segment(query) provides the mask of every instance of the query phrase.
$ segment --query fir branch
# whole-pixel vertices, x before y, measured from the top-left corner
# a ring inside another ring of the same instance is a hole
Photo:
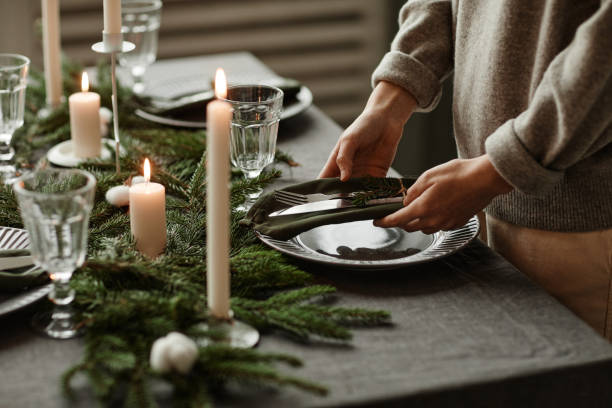
[[[85,347],[82,360],[63,374],[62,387],[67,395],[71,393],[71,381],[79,372],[86,375],[92,388],[102,403],[113,405],[156,407],[156,402],[148,384],[152,380],[165,381],[174,388],[174,403],[190,406],[212,406],[216,392],[225,382],[234,381],[293,387],[323,395],[326,391],[323,386],[278,372],[274,364],[283,363],[295,368],[302,363],[292,356],[269,354],[214,345],[200,348],[199,360],[190,375],[184,376],[173,373],[161,376],[151,371],[148,360],[152,341],[172,331],[180,331],[194,337],[203,336],[213,339],[220,334],[212,332],[203,333],[196,327],[208,318],[206,298],[206,177],[205,132],[172,129],[147,122],[135,115],[134,110],[140,102],[127,88],[120,86],[121,144],[124,151],[120,159],[122,173],[116,175],[114,159],[88,161],[78,166],[93,173],[97,180],[97,189],[90,221],[87,261],[73,276],[71,284],[78,294],[74,302],[80,324],[86,328]],[[237,224],[243,214],[235,208],[245,201],[247,195],[267,186],[281,175],[280,170],[270,169],[254,179],[246,179],[234,168],[231,175],[231,260],[232,308],[237,316],[264,331],[280,330],[302,340],[317,339],[345,341],[351,337],[349,326],[387,324],[390,318],[386,312],[330,306],[320,302],[333,294],[334,288],[327,286],[311,286],[311,277],[278,252],[262,247],[253,232]],[[147,156],[154,164],[154,180],[166,185],[168,234],[165,254],[154,260],[147,259],[136,250],[129,228],[129,218],[126,210],[110,206],[103,198],[107,190],[141,173],[142,161]],[[28,89],[28,98],[23,127],[16,132],[13,139],[19,166],[28,167],[47,164],[41,158],[52,145],[70,138],[68,106],[64,104],[43,120],[36,115],[45,104],[44,78],[41,73],[31,70],[33,82]],[[0,225],[22,227],[17,202],[10,187],[0,184]],[[99,65],[96,91],[101,94],[103,106],[111,107],[111,85],[108,65]],[[82,67],[64,58],[64,90],[68,95],[77,89]],[[277,150],[276,161],[296,165],[289,155]]]

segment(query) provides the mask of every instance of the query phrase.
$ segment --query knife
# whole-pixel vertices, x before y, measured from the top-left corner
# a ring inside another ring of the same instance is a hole
[[[26,266],[33,265],[34,263],[31,256],[19,256],[15,257],[0,258],[0,270],[6,270],[20,268]]]
[[[336,209],[359,207],[348,199],[333,199],[331,200],[321,201],[298,205],[281,210],[270,213],[268,216],[273,217],[313,212]],[[403,201],[403,197],[393,197],[391,198],[373,199],[366,202],[365,205],[369,206],[392,203],[400,203]]]

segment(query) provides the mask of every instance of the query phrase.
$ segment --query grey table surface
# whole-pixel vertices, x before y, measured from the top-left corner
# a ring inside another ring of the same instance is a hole
[[[319,397],[293,390],[251,389],[238,388],[219,400],[221,406],[411,406],[426,407],[451,406],[482,407],[539,406],[612,407],[612,346],[498,255],[476,240],[459,253],[438,261],[397,270],[372,272],[331,269],[317,265],[299,264],[316,276],[317,281],[338,287],[337,304],[387,310],[391,312],[393,324],[387,327],[356,329],[350,346],[320,342],[301,344],[279,334],[264,335],[258,346],[260,350],[290,353],[304,359],[305,367],[287,372],[323,383],[331,389],[328,397]],[[34,334],[27,325],[32,308],[1,318],[3,332],[0,338],[0,407],[32,407],[91,406],[94,402],[85,380],[80,377],[75,383],[78,399],[69,402],[62,397],[58,383],[62,372],[79,360],[82,352],[82,340],[50,340]],[[340,127],[313,106],[301,115],[281,123],[278,147],[293,155],[302,166],[285,170],[276,187],[308,180],[316,176],[341,131]],[[207,76],[217,66],[225,66],[229,78],[257,79],[273,74],[250,54],[240,53],[157,63],[149,72],[149,80],[163,82],[163,78],[174,78],[174,74]]]

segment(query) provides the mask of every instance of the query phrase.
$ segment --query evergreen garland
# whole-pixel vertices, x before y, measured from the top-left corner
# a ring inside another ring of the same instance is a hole
[[[115,174],[114,159],[89,161],[79,166],[94,174],[97,180],[95,204],[91,214],[87,261],[74,275],[70,283],[77,293],[74,305],[85,331],[85,351],[82,360],[63,375],[62,385],[66,395],[71,396],[71,380],[77,373],[86,373],[97,397],[105,404],[144,407],[157,406],[149,386],[152,381],[162,381],[173,385],[175,403],[179,406],[211,406],[216,391],[229,381],[292,386],[322,395],[327,392],[324,387],[306,380],[281,374],[273,366],[279,362],[295,367],[302,365],[298,359],[286,355],[236,349],[217,344],[200,347],[198,360],[191,373],[185,376],[174,373],[162,375],[152,371],[149,365],[149,351],[154,340],[172,331],[180,331],[194,338],[215,337],[215,333],[198,330],[197,324],[207,318],[206,289],[206,205],[205,132],[171,129],[144,121],[133,113],[138,101],[126,88],[120,87],[119,99],[122,146],[126,153],[121,159],[121,174]],[[233,171],[231,194],[231,305],[236,317],[254,326],[262,332],[283,331],[303,342],[311,338],[347,341],[352,337],[348,327],[359,325],[376,325],[388,323],[390,318],[387,312],[329,306],[320,301],[334,293],[334,287],[313,285],[310,275],[299,269],[281,254],[262,246],[251,231],[237,224],[244,214],[235,209],[250,193],[280,177],[280,170],[272,168],[253,180],[242,178],[239,172]],[[168,239],[165,254],[154,260],[149,260],[136,251],[130,234],[129,217],[125,210],[110,206],[103,198],[107,190],[140,173],[144,157],[149,157],[154,167],[153,179],[166,186]],[[45,101],[44,80],[40,73],[32,70],[28,89],[25,124],[15,135],[13,144],[17,152],[16,161],[23,167],[45,167],[44,152],[53,145],[71,137],[67,103],[42,120],[36,116]],[[0,225],[23,227],[11,188],[0,186]],[[64,59],[64,94],[76,92],[82,67]],[[99,65],[96,92],[101,94],[102,105],[110,107],[110,76],[108,66]],[[296,165],[290,156],[277,151],[277,162]]]

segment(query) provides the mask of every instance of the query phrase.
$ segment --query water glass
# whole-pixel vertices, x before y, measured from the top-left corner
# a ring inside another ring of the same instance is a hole
[[[5,183],[10,183],[14,180],[16,168],[12,162],[15,152],[10,145],[14,132],[24,124],[24,113],[27,77],[30,61],[27,57],[15,54],[0,54],[0,179]]]
[[[274,160],[279,121],[282,108],[283,92],[275,87],[263,85],[240,85],[228,88],[226,101],[230,103],[232,108],[232,113],[230,139],[230,155],[232,164],[243,172],[246,178],[252,179],[258,176],[264,168]],[[249,194],[246,201],[238,210],[247,211],[261,194],[261,190],[254,193]]]
[[[123,67],[129,69],[133,80],[132,90],[137,94],[142,94],[145,88],[143,78],[147,67],[156,60],[158,44],[158,34],[161,21],[161,17],[162,1],[158,0],[143,1],[135,0],[122,0],[122,29],[124,40],[134,43],[136,47],[134,50],[128,53],[118,55],[119,64]]]
[[[48,298],[56,305],[51,312],[43,312],[35,315],[33,321],[34,327],[50,337],[63,339],[74,337],[79,333],[75,324],[70,304],[74,298],[74,290],[70,288],[69,281],[75,269],[82,265],[86,257],[89,217],[93,204],[96,181],[93,175],[85,171],[72,169],[46,169],[30,173],[17,179],[13,185],[19,205],[22,218],[30,238],[30,250],[34,263],[46,271],[54,284]]]

